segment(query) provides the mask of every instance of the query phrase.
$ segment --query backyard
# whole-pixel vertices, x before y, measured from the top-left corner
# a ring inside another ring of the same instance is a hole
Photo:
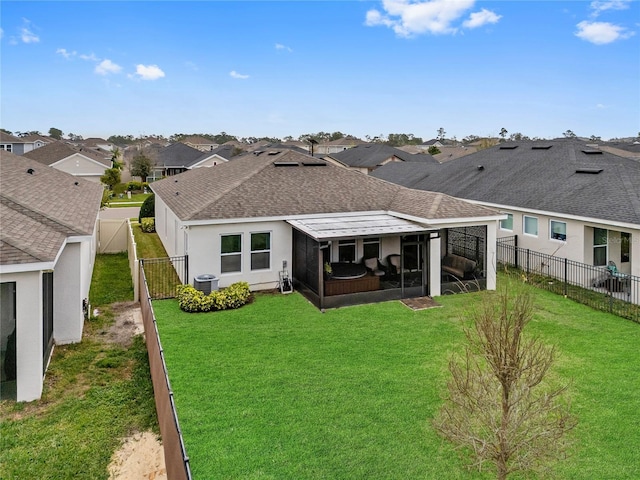
[[[194,478],[345,478],[399,479],[404,478],[496,478],[488,472],[468,472],[457,452],[436,434],[430,423],[441,404],[448,375],[447,364],[452,352],[462,349],[461,317],[488,292],[438,297],[441,307],[414,312],[398,301],[319,312],[300,295],[258,294],[252,303],[238,310],[201,314],[181,313],[175,300],[154,301],[154,305],[182,430]],[[571,382],[570,399],[579,426],[569,434],[572,442],[569,458],[552,469],[550,478],[592,479],[597,478],[634,479],[640,476],[640,398],[637,391],[640,380],[639,325],[612,315],[598,312],[548,292],[532,289],[537,310],[529,332],[558,347],[560,355],[552,374],[554,381]]]

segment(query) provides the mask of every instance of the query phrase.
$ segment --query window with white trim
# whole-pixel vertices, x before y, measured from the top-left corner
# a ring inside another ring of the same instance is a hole
[[[12,144],[0,144],[0,149],[4,150],[8,152],[12,152]]]
[[[367,238],[363,239],[363,258],[379,258],[380,254],[380,239],[376,237],[377,238]]]
[[[524,234],[534,236],[538,236],[538,217],[524,216],[523,219],[523,228]]]
[[[271,251],[270,240],[271,236],[270,232],[251,233],[251,270],[264,270],[270,268],[270,263]]]
[[[626,263],[630,262],[630,246],[631,234],[626,232],[621,232],[621,263]]]
[[[566,222],[551,220],[550,223],[550,238],[556,240],[566,241],[567,236],[566,232],[567,226]]]
[[[231,235],[221,235],[221,273],[230,273],[241,272],[242,262],[242,234],[233,234]]]
[[[513,214],[507,214],[507,219],[504,219],[500,220],[500,229],[503,230],[509,231],[513,231]]]
[[[354,262],[356,259],[356,243],[355,239],[349,239],[347,240],[340,240],[338,248],[338,256],[339,262]]]
[[[608,230],[599,228],[594,228],[594,242],[593,240],[594,250],[593,254],[594,260],[594,266],[607,266],[608,248]]]

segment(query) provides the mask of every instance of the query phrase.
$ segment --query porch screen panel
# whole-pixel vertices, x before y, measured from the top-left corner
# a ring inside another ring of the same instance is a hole
[[[293,269],[295,279],[303,283],[317,294],[319,289],[319,267],[318,263],[319,247],[318,242],[299,231],[294,229],[294,258],[293,260],[294,264]]]
[[[452,228],[447,231],[447,253],[461,256],[475,261],[480,270],[484,270],[486,250],[486,236],[487,234],[485,226],[473,226],[469,227]]]
[[[42,274],[43,298],[43,374],[46,369],[47,363],[53,344],[53,272],[48,272]]]

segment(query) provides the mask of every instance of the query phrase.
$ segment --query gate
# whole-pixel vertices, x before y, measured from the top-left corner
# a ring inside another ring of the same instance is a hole
[[[154,300],[172,298],[176,297],[176,290],[177,286],[188,282],[189,277],[188,270],[188,256],[183,256],[149,259],[140,259],[141,268],[143,269],[147,283],[150,297]]]

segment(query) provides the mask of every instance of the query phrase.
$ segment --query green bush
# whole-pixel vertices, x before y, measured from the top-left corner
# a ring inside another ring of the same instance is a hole
[[[149,218],[143,218],[141,224],[141,230],[146,233],[151,233],[155,232],[155,218],[151,218],[147,217]]]
[[[239,308],[248,302],[250,295],[250,290],[248,282],[237,282],[227,287],[218,291],[214,291],[207,295],[188,284],[178,286],[177,289],[178,296],[177,296],[180,309],[188,313],[214,311]]]
[[[156,195],[152,194],[145,199],[140,209],[138,221],[141,223],[143,218],[155,217],[155,196]]]
[[[126,184],[126,190],[131,191],[137,191],[141,192],[146,188],[148,188],[148,182],[131,181]]]

